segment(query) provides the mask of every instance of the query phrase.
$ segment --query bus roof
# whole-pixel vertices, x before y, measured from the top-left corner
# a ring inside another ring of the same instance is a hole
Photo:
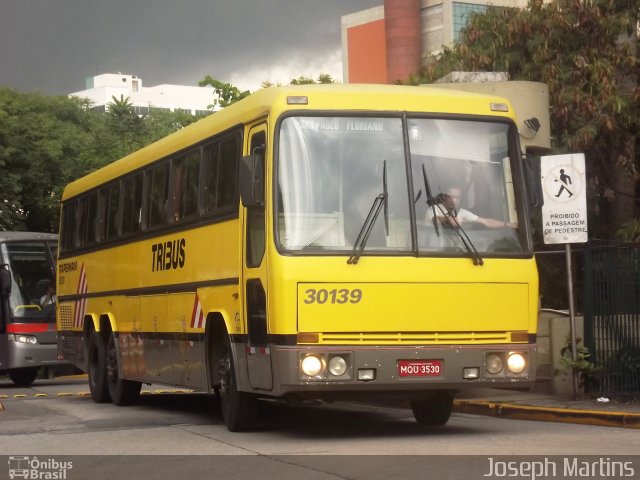
[[[240,101],[98,170],[69,184],[64,191],[62,200],[76,196],[91,188],[104,183],[205,140],[212,136],[271,113],[275,119],[284,111],[319,111],[323,110],[359,113],[368,112],[414,112],[477,115],[513,118],[514,114],[508,100],[498,96],[479,94],[425,86],[373,85],[363,84],[319,84],[264,88]],[[306,97],[306,104],[288,104],[288,97]],[[492,111],[491,104],[507,104],[508,112]]]
[[[0,243],[6,242],[10,242],[29,241],[37,240],[44,241],[42,240],[57,241],[59,236],[56,234],[36,232],[7,231],[0,231]]]

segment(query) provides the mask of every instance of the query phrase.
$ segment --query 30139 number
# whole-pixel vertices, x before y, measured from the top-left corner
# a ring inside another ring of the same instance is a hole
[[[307,289],[305,292],[304,304],[324,304],[328,303],[333,304],[343,304],[350,303],[355,304],[360,302],[363,297],[362,289],[333,289],[329,290],[325,289]]]

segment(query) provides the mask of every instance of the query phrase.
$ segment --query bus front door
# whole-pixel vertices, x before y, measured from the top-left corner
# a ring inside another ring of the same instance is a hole
[[[266,145],[266,123],[260,123],[249,129],[245,144],[247,148],[245,152],[253,157],[254,166],[263,179],[261,188],[262,200],[259,205],[244,207],[244,218],[243,275],[242,282],[244,315],[248,340],[246,349],[248,376],[250,384],[253,388],[261,390],[272,390],[273,382],[271,363],[271,354],[268,342],[268,323],[266,303],[267,280],[265,251],[266,247],[265,181],[266,173],[265,165]]]

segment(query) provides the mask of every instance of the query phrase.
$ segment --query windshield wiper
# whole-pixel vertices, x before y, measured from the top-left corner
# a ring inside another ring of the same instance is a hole
[[[385,231],[388,237],[389,233],[388,200],[387,173],[386,160],[383,161],[383,192],[376,196],[373,202],[369,212],[362,226],[354,244],[352,252],[347,261],[348,264],[357,264],[363,252],[374,225],[380,213],[384,209],[384,213]]]
[[[472,260],[474,265],[479,266],[484,265],[484,261],[473,244],[471,240],[455,216],[449,211],[445,215],[450,218],[450,222],[454,227],[454,229],[458,234],[462,242],[470,256]]]
[[[431,193],[424,163],[420,166],[422,166],[423,179],[427,197],[427,205],[431,207],[433,212],[433,221],[437,236],[439,237],[439,232],[438,221],[436,213],[436,208],[438,208],[445,218],[447,218],[449,222],[460,238],[465,248],[469,254],[475,266],[481,266],[485,263],[479,254],[473,243],[455,216],[439,199],[440,195],[434,198]]]
[[[428,180],[424,163],[422,163],[421,166],[422,167],[423,181],[425,186],[425,190],[427,198],[427,205],[432,207],[434,228],[438,237],[440,236],[438,222],[435,209],[437,203],[434,199],[431,192]],[[442,210],[442,208],[439,209]]]

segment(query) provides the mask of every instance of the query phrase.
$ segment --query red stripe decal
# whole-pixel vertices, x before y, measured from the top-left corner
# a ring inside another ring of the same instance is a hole
[[[49,324],[43,323],[11,323],[7,325],[6,332],[9,333],[20,334],[25,333],[36,333],[45,332],[49,330]]]

